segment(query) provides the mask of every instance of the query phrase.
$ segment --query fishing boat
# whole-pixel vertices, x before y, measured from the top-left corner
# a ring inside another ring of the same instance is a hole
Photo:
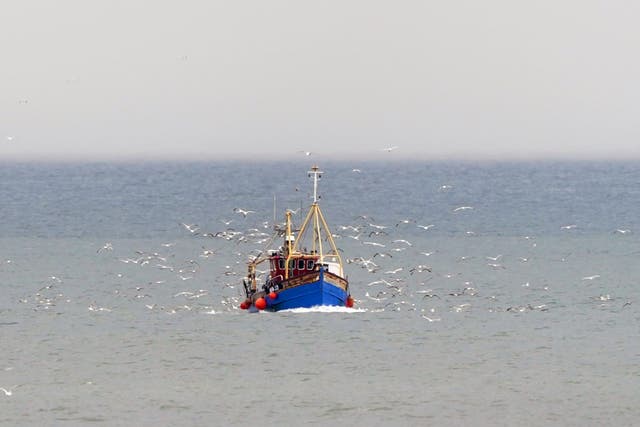
[[[353,299],[350,295],[348,281],[344,271],[342,260],[326,221],[320,209],[318,198],[318,182],[323,172],[314,165],[308,173],[313,180],[313,201],[305,218],[299,228],[294,227],[291,210],[285,210],[285,226],[275,227],[273,236],[267,247],[273,243],[277,237],[284,238],[280,248],[266,250],[266,254],[257,256],[248,262],[247,277],[243,280],[246,298],[239,307],[251,311],[267,310],[272,311],[299,308],[309,308],[317,306],[353,306]],[[260,285],[257,276],[257,265],[267,262],[270,270]]]

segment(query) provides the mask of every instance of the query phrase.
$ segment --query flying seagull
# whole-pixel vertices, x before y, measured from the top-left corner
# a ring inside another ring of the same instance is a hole
[[[251,210],[247,210],[240,208],[237,207],[232,210],[235,212],[242,215],[246,218],[247,215],[251,213],[255,213],[255,211]]]
[[[0,391],[2,391],[5,395],[6,396],[12,396],[13,394],[13,389],[17,387],[18,386],[14,386],[10,389],[5,389],[4,387],[0,387]]]
[[[112,243],[108,242],[103,245],[105,246],[103,246],[97,250],[97,253],[99,253],[104,250],[109,251],[113,251],[113,248]]]
[[[462,206],[458,207],[457,206],[454,210],[453,208],[453,212],[458,212],[468,210],[470,210],[475,209],[471,206]]]
[[[191,224],[181,223],[181,225],[187,229],[190,233],[195,234],[196,234],[199,229],[199,226],[196,224]]]

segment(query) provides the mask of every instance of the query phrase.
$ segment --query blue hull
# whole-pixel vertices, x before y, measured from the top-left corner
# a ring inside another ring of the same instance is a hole
[[[316,306],[345,306],[348,296],[347,292],[343,289],[335,285],[324,280],[323,274],[319,280],[279,291],[276,298],[272,299],[267,295],[265,298],[267,302],[267,310],[275,311],[298,308],[308,308]]]

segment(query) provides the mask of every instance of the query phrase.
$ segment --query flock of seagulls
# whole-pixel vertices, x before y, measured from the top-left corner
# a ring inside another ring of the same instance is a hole
[[[483,288],[483,283],[475,283],[477,278],[499,280],[520,266],[535,264],[537,243],[534,237],[523,235],[518,253],[479,253],[449,254],[449,262],[444,258],[447,254],[435,248],[425,247],[438,224],[421,225],[417,219],[404,217],[388,223],[380,223],[368,215],[358,215],[349,223],[335,225],[333,237],[343,253],[357,307],[375,311],[417,311],[428,323],[441,321],[449,313],[467,312],[477,305],[480,297],[491,304],[490,310],[517,313],[549,310],[553,304],[539,300],[540,292],[549,293],[549,285],[534,286],[529,279],[520,287],[531,290],[534,300],[515,305]],[[219,219],[219,230],[206,231],[198,224],[185,221],[177,224],[184,234],[182,241],[160,243],[158,247],[126,253],[114,242],[106,242],[96,247],[95,254],[101,262],[111,263],[111,270],[120,270],[114,280],[125,284],[127,277],[137,277],[136,283],[114,289],[113,298],[140,303],[145,310],[170,314],[194,311],[209,313],[236,311],[244,297],[242,281],[246,272],[246,262],[279,245],[281,237],[273,236],[274,223],[259,220],[260,214],[252,209],[236,207],[229,213],[239,215],[234,219]],[[34,310],[52,310],[59,306],[72,302],[73,298],[63,292],[64,279],[52,275],[40,285],[35,293],[21,298],[20,303],[31,304]],[[90,300],[87,304],[87,311],[105,316],[118,310],[118,302]],[[600,273],[576,277],[576,283],[594,282],[602,279]],[[464,205],[450,210],[451,214],[475,210],[472,206]],[[611,305],[613,298],[602,299],[598,297],[592,300]],[[570,253],[560,256],[560,262],[569,262]],[[267,274],[266,268],[257,272],[262,280]],[[468,274],[480,268],[486,268],[485,273]],[[292,216],[299,214],[300,209],[290,209]],[[626,300],[622,307],[629,307],[632,301]],[[192,249],[185,250],[185,243]],[[464,265],[476,267],[455,267]]]
[[[343,254],[357,307],[373,311],[416,311],[429,323],[443,320],[448,313],[466,312],[479,305],[481,297],[489,310],[516,313],[550,310],[553,304],[538,299],[551,291],[548,283],[536,283],[534,278],[514,279],[513,271],[533,271],[542,267],[536,263],[541,258],[535,237],[523,235],[511,253],[474,246],[471,240],[456,253],[428,245],[436,245],[431,238],[439,225],[420,218],[403,217],[381,223],[368,214],[354,216],[346,223],[332,225],[333,237]],[[261,220],[261,212],[247,207],[233,207],[224,218],[215,219],[218,229],[207,230],[194,222],[185,220],[176,224],[184,236],[179,241],[160,242],[156,247],[129,251],[111,240],[96,246],[94,252],[98,262],[108,263],[108,271],[118,271],[111,279],[117,283],[109,300],[91,300],[86,302],[86,310],[96,315],[108,315],[121,309],[123,301],[140,305],[144,310],[174,314],[185,312],[235,312],[244,297],[242,281],[246,273],[246,262],[281,244],[280,237],[274,237],[274,224]],[[26,304],[36,311],[51,311],[73,302],[75,297],[65,292],[64,278],[52,276],[38,286],[36,290],[20,299],[20,303]],[[493,294],[482,281],[521,280],[520,288],[525,289],[532,300],[514,304],[503,296]],[[606,276],[600,272],[588,272],[574,278],[575,284],[601,283]],[[473,215],[481,210],[469,204],[460,204],[446,209],[452,215]],[[572,253],[558,255],[559,262],[568,263],[577,261]],[[621,227],[612,232],[620,236],[632,234],[630,229]],[[450,183],[436,187],[439,192],[456,190]],[[561,230],[571,231],[578,228],[577,224],[559,225]],[[613,304],[615,298],[606,299],[594,298],[599,303]],[[266,267],[257,273],[263,280],[267,273]],[[287,210],[294,216],[300,214],[300,208]],[[629,307],[633,301],[626,299],[621,307]],[[463,235],[474,236],[473,232],[468,231]]]
[[[520,288],[528,290],[531,300],[509,305],[506,296],[493,295],[481,282],[489,279],[498,280],[517,266],[531,261],[536,250],[535,237],[522,237],[522,250],[533,252],[524,256],[506,253],[492,253],[458,256],[454,262],[475,265],[470,271],[485,266],[488,272],[469,276],[469,269],[457,269],[443,259],[444,253],[436,249],[426,250],[423,245],[431,240],[415,236],[417,230],[428,233],[437,226],[424,230],[414,220],[397,220],[387,225],[375,222],[369,215],[355,217],[353,223],[338,225],[333,237],[349,256],[345,257],[356,306],[371,311],[416,311],[420,319],[429,323],[442,321],[452,314],[467,312],[478,306],[491,311],[520,314],[547,311],[553,308],[552,297],[547,302],[539,299],[552,291],[547,284],[535,285],[534,281],[526,281]],[[110,315],[122,309],[122,301],[140,305],[140,309],[171,315],[192,312],[212,313],[235,312],[244,297],[242,284],[247,260],[261,254],[266,245],[278,245],[277,240],[272,240],[271,225],[267,221],[257,224],[249,223],[249,216],[241,216],[241,222],[247,222],[245,230],[233,229],[231,221],[221,221],[224,230],[204,232],[198,224],[183,222],[178,224],[186,240],[160,243],[157,249],[139,250],[126,254],[115,242],[105,242],[96,248],[97,262],[111,263],[110,271],[119,271],[113,280],[125,284],[127,277],[136,277],[136,284],[115,286],[110,300],[87,302],[87,311],[96,315]],[[62,277],[52,276],[39,285],[36,292],[19,300],[36,311],[52,311],[73,303],[78,298],[64,292],[65,282]],[[618,300],[607,293],[599,293],[590,298],[596,304],[619,305],[619,309],[627,309],[633,304],[631,299]],[[602,275],[597,273],[576,278],[575,284],[602,281]],[[192,246],[191,257],[185,257],[184,245]],[[419,259],[432,260],[433,264],[417,263]],[[559,261],[568,262],[570,254],[564,254]],[[5,395],[9,396],[14,388],[4,388]],[[397,235],[399,229],[404,229],[405,238]],[[267,273],[266,269],[257,272],[263,278]],[[375,240],[360,240],[365,235]],[[183,247],[181,252],[175,250],[178,245]],[[369,234],[378,230],[386,233]]]

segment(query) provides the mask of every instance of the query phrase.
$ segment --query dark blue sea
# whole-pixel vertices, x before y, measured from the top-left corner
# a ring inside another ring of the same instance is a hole
[[[249,313],[238,309],[247,259],[264,248],[275,222],[283,222],[285,209],[297,210],[294,221],[301,221],[311,201],[312,183],[306,175],[313,162],[115,163],[0,163],[0,426],[318,425],[397,426],[453,425],[468,426],[632,426],[640,423],[640,162],[425,163],[413,162],[321,162],[320,205],[342,254],[355,302],[354,309],[325,307],[272,313]],[[254,211],[243,217],[234,208]]]

